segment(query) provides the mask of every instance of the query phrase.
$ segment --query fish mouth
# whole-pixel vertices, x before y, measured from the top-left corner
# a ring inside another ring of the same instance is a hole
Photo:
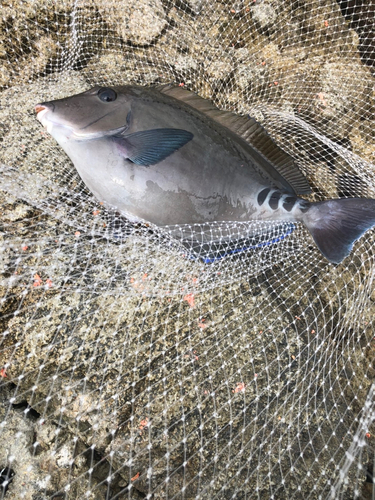
[[[38,116],[38,113],[46,109],[46,107],[41,104],[37,104],[35,107],[35,111]]]
[[[37,114],[37,118],[41,123],[46,130],[47,128],[47,132],[51,134],[53,124],[45,115],[50,111],[49,109],[39,105],[35,106],[35,110]]]
[[[52,132],[48,129],[52,127],[52,123],[47,119],[46,120],[45,116],[49,111],[49,109],[44,107],[40,105],[38,105],[34,107],[37,115],[37,119],[40,121],[44,128],[46,128],[49,133]]]

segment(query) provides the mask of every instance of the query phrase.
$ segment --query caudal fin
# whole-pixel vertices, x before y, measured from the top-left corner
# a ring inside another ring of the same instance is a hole
[[[322,254],[330,261],[337,264],[341,262],[349,254],[352,249],[354,242],[364,234],[369,229],[375,226],[375,200],[362,198],[344,198],[325,201],[311,204],[310,208],[305,214],[303,222],[309,230],[314,240]]]

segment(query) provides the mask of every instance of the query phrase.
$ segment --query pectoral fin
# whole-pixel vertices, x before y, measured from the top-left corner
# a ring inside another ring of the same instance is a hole
[[[165,128],[163,129],[155,129],[138,132],[125,136],[116,136],[112,138],[117,144],[122,155],[127,159],[138,165],[147,166],[158,163],[166,158],[186,144],[193,138],[193,134],[187,131],[179,129],[171,129]]]

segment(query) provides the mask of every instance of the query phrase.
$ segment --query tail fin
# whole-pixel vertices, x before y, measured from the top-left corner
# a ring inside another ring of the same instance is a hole
[[[375,200],[362,198],[342,198],[315,203],[311,204],[311,208],[306,212],[303,221],[310,232],[321,253],[331,262],[338,264],[349,254],[352,249],[354,242],[364,234],[369,229],[375,226]]]

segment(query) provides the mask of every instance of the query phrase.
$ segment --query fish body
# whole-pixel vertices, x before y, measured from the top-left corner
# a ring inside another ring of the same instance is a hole
[[[70,157],[83,181],[99,201],[115,209],[132,221],[144,220],[160,226],[183,224],[203,224],[216,221],[230,222],[269,221],[303,222],[307,226],[321,251],[331,262],[340,262],[349,252],[355,240],[375,223],[375,200],[361,199],[343,199],[311,204],[297,196],[310,191],[308,183],[291,158],[280,149],[255,120],[219,111],[208,102],[187,91],[172,87],[152,88],[132,86],[112,87],[96,87],[78,95],[35,105],[38,118]],[[326,239],[333,239],[332,227],[344,234],[329,246]]]

